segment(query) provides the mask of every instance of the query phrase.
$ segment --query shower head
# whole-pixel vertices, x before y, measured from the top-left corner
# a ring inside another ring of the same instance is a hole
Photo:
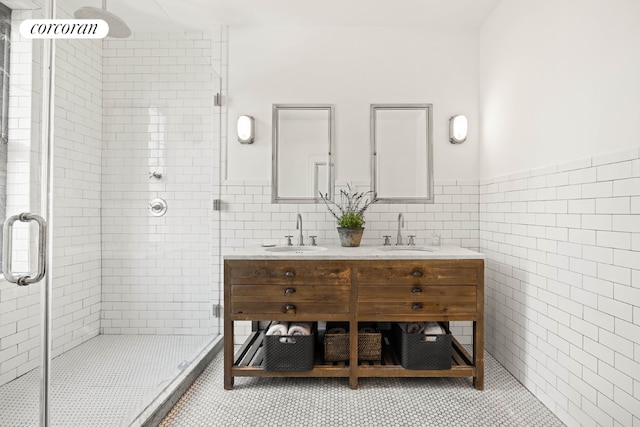
[[[106,10],[106,0],[103,0],[102,4],[102,8],[92,7],[88,6],[82,7],[74,12],[74,17],[78,19],[103,19],[109,26],[109,31],[107,35],[108,37],[121,38],[125,38],[131,36],[131,31],[127,24],[118,16]]]

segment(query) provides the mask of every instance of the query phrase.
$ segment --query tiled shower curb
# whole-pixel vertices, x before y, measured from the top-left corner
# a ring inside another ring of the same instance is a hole
[[[129,425],[133,427],[156,427],[186,391],[213,359],[216,355],[223,347],[223,336],[218,336],[207,345],[196,357],[186,370],[165,387],[163,391],[133,419]]]

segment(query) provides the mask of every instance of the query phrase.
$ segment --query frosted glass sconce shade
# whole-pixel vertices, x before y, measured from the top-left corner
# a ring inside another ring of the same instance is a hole
[[[450,142],[453,144],[459,144],[465,142],[467,138],[468,128],[468,122],[466,116],[462,115],[457,115],[450,118],[449,123],[449,130]]]
[[[238,141],[243,144],[250,144],[254,142],[254,117],[246,115],[238,116],[237,125],[237,129]]]

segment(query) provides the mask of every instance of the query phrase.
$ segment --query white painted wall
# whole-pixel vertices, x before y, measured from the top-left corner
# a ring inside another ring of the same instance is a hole
[[[598,0],[547,0],[539,1],[512,0],[502,1],[482,27],[480,41],[481,110],[482,117],[481,126],[480,177],[490,177],[620,150],[638,145],[640,129],[640,27],[640,2],[633,0],[602,1]]]
[[[336,105],[336,180],[370,182],[370,152],[369,109],[371,103],[434,103],[434,175],[436,179],[478,179],[478,87],[477,32],[433,32],[423,28],[369,27],[252,27],[232,26],[229,30],[229,141],[227,153],[227,178],[231,180],[271,181],[271,108],[273,103],[327,103]],[[465,144],[454,146],[448,142],[448,117],[459,113],[467,114],[470,121],[470,136]],[[240,145],[235,138],[235,121],[240,114],[254,115],[256,122],[256,142],[251,145]]]
[[[635,1],[511,0],[502,2],[480,30],[481,141],[480,172],[480,248],[486,256],[486,349],[567,425],[640,425],[640,133],[640,50],[639,3]]]

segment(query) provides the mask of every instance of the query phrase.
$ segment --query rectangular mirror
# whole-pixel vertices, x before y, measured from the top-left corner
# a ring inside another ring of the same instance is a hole
[[[371,108],[372,174],[373,190],[380,203],[433,203],[432,112],[432,104],[372,104]]]
[[[334,106],[323,104],[274,104],[272,117],[273,139],[272,164],[272,202],[277,203],[316,203],[320,201],[319,192],[333,196],[332,153],[334,131],[333,126]]]

